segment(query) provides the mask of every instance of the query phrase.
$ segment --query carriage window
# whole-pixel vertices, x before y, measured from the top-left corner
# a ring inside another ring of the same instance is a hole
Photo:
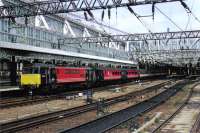
[[[65,70],[65,72],[63,73],[68,74],[80,74],[80,71],[78,70]]]

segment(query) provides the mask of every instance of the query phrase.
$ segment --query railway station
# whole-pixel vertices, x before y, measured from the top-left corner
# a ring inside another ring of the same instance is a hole
[[[118,133],[200,133],[200,0],[0,0],[0,114],[0,133],[7,133]]]

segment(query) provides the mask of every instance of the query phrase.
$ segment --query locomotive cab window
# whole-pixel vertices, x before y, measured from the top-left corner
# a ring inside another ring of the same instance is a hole
[[[32,73],[32,68],[28,67],[29,68],[23,68],[23,71],[21,71],[25,74]]]
[[[39,73],[39,68],[33,68],[32,71],[33,74],[35,74]]]
[[[23,69],[23,73],[26,74],[31,74],[29,73],[34,74],[35,74],[39,73],[39,69],[36,67],[27,67]]]
[[[40,68],[40,73],[45,75],[46,73],[47,75],[47,70],[48,72],[47,68],[43,67],[44,68]]]

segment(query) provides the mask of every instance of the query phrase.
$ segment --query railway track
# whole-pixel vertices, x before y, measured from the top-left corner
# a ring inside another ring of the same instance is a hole
[[[151,132],[154,133],[159,133],[159,132],[165,125],[169,123],[169,121],[171,121],[176,115],[180,113],[183,108],[187,105],[193,94],[193,90],[198,84],[198,83],[194,85],[191,89],[188,96],[183,103],[179,106],[177,110],[173,113],[164,121],[155,129]]]
[[[76,115],[93,110],[95,110],[97,107],[97,103],[92,103],[90,104],[65,110],[53,112],[46,114],[41,115],[33,117],[21,119],[21,120],[14,121],[2,124],[1,125],[0,133],[7,132],[14,132],[28,128],[42,124],[60,119],[61,119]],[[171,81],[166,81],[166,82],[155,85],[147,88],[140,91],[133,92],[131,93],[116,97],[108,99],[105,100],[105,105],[110,105],[121,102],[126,101],[134,97],[146,94],[147,93],[160,89],[167,84],[171,83]]]
[[[76,132],[82,133],[93,132],[98,133],[105,132],[125,122],[142,114],[151,110],[164,102],[172,96],[176,94],[186,83],[182,83],[180,84],[174,85],[171,89],[167,89],[161,93],[151,98],[133,106],[122,110],[109,115],[107,115],[98,119],[95,120],[81,125],[73,128],[62,131],[59,133],[78,133]]]
[[[47,101],[50,100],[52,100],[64,98],[68,96],[71,96],[78,95],[78,93],[83,93],[83,91],[72,91],[74,92],[70,92],[59,94],[47,96],[39,96],[41,97],[37,96],[29,97],[23,98],[25,97],[20,98],[16,98],[12,99],[9,98],[3,99],[0,100],[0,108],[2,108],[0,109],[13,107],[26,105],[30,104],[34,104]],[[124,87],[130,85],[136,84],[136,82],[128,82],[130,83],[125,83],[118,85],[111,85],[104,87],[97,87],[93,89],[95,92],[107,90],[119,87]],[[147,82],[150,80],[146,80],[143,82]]]
[[[200,131],[200,111],[195,122],[191,130],[190,129],[190,133],[199,133]]]
[[[70,93],[66,93],[57,95],[43,96],[39,96],[41,97],[37,96],[24,98],[6,99],[2,99],[0,102],[0,107],[1,109],[5,108],[9,108],[13,107],[26,105],[31,104],[35,104],[41,102],[45,102],[45,101],[58,99],[65,98],[67,96],[78,94],[80,92],[72,92]]]

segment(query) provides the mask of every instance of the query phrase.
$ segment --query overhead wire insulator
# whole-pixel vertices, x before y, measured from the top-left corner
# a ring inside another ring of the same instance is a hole
[[[25,24],[27,27],[28,23],[28,17],[25,17]]]
[[[86,10],[90,17],[94,19],[94,17],[93,13],[89,10],[88,9]]]
[[[84,11],[84,16],[86,21],[88,21],[88,17],[86,11]]]
[[[182,1],[184,0],[180,0],[181,5],[186,9],[187,13],[191,13],[191,10],[190,9],[185,2]]]
[[[104,10],[103,9],[101,16],[101,20],[103,21],[105,13],[104,14]]]
[[[111,8],[108,8],[108,17],[110,20],[111,16]]]
[[[127,7],[131,14],[132,13],[133,14],[138,18],[140,17],[137,13],[136,14],[130,6],[127,6]]]
[[[155,4],[157,3],[153,2],[152,7],[152,18],[154,22],[155,9]]]
[[[129,6],[127,6],[128,10],[133,14],[135,14],[135,13],[131,7]]]

